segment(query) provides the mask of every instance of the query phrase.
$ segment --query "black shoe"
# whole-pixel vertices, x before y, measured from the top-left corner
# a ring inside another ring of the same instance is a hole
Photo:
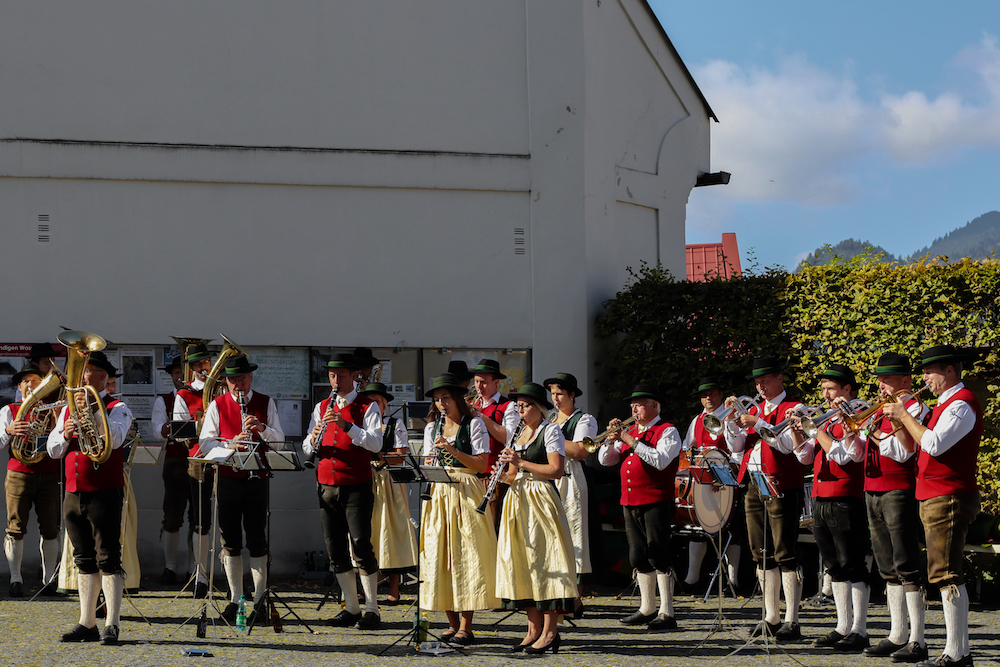
[[[943,654],[933,661],[928,660],[924,662],[918,663],[918,667],[973,667],[973,663],[971,653],[956,661],[944,654]]]
[[[22,582],[11,582],[9,586],[9,597],[18,598],[23,597],[23,586]]]
[[[118,644],[119,636],[119,626],[106,626],[101,635],[101,644],[109,646],[116,645]]]
[[[890,655],[890,659],[894,662],[917,663],[928,660],[928,651],[926,646],[921,646],[916,642],[911,642]]]
[[[795,622],[784,622],[774,634],[775,638],[777,642],[784,642],[797,641],[802,639],[801,631],[799,623]]]
[[[349,613],[346,609],[341,611],[335,616],[329,620],[328,624],[334,627],[351,627],[356,625],[362,618],[362,613]]]
[[[461,646],[468,646],[476,643],[476,639],[473,633],[470,631],[463,634],[456,633],[448,643]]]
[[[647,624],[655,618],[657,614],[642,614],[639,610],[629,615],[619,619],[622,624],[627,625],[643,625]]]
[[[854,653],[862,651],[864,648],[869,647],[870,641],[867,635],[863,636],[853,632],[848,635],[833,645],[834,650],[840,652],[852,652]]]
[[[235,623],[237,617],[238,611],[238,607],[237,603],[230,602],[222,613],[221,618],[231,624]]]
[[[204,599],[208,597],[209,589],[207,583],[202,582],[198,581],[200,582],[196,582],[194,589],[194,599]]]
[[[40,590],[38,594],[41,596],[57,596],[58,594],[57,586],[54,580],[43,586]]]
[[[580,605],[576,606],[572,615],[574,620],[579,620],[583,618],[586,610],[585,605],[581,603]]]
[[[531,646],[540,637],[536,637],[530,640],[526,643],[522,643],[514,645],[511,649],[511,652],[516,653],[524,652],[527,648]]]
[[[686,581],[682,580],[676,583],[676,593],[679,595],[685,595],[698,596],[699,594],[704,592],[703,587],[700,581],[697,581],[691,584],[686,583]]]
[[[906,644],[896,644],[887,639],[883,639],[875,646],[869,646],[862,651],[862,654],[868,657],[886,657],[897,651],[906,647]]]
[[[379,614],[372,612],[365,612],[357,622],[356,625],[357,629],[362,630],[375,630],[380,628],[381,623]]]
[[[79,624],[69,632],[62,634],[60,642],[93,642],[102,639],[96,625],[92,628],[87,628]]]
[[[171,569],[165,568],[160,578],[160,583],[168,585],[176,584],[177,580],[177,576],[175,572]]]
[[[554,654],[558,653],[561,641],[560,636],[557,633],[553,640],[548,645],[538,648],[534,648],[533,646],[529,646],[523,651],[527,654],[534,655],[540,655],[551,649],[552,653]]]
[[[842,640],[845,636],[835,630],[831,630],[829,633],[813,641],[813,647],[832,647],[838,642]]]
[[[674,617],[672,617],[660,614],[646,626],[649,631],[661,631],[677,629],[677,623]]]
[[[762,635],[766,629],[767,634],[773,637],[775,634],[782,626],[778,623],[773,624],[760,621],[751,632],[750,637],[757,637]]]

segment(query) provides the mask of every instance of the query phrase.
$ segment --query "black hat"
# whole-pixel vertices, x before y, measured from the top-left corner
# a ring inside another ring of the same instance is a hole
[[[920,372],[925,366],[937,363],[945,364],[954,363],[961,363],[969,360],[970,355],[968,350],[958,349],[951,345],[947,344],[943,345],[935,346],[923,350],[921,362],[914,365],[913,372]]]
[[[33,344],[28,358],[32,361],[37,361],[44,358],[54,357],[57,356],[57,352],[49,342]]]
[[[470,371],[474,374],[482,374],[491,373],[498,379],[507,379],[507,376],[501,372],[499,362],[491,359],[481,359],[475,367]]]
[[[891,352],[886,352],[879,358],[875,370],[875,376],[900,375],[911,375],[911,369],[910,361],[907,356]]]
[[[721,390],[721,386],[718,380],[715,376],[704,376],[699,379],[696,392],[699,393],[710,390],[715,389]]]
[[[522,397],[529,399],[549,410],[553,408],[553,404],[547,399],[547,392],[545,388],[535,383],[526,383],[519,388],[516,392],[509,394],[512,399],[516,399]]]
[[[229,378],[234,378],[243,376],[252,373],[258,369],[258,365],[251,363],[245,355],[239,354],[227,360],[224,370],[224,377]]]
[[[109,376],[115,376],[117,372],[116,367],[112,365],[103,351],[98,350],[90,353],[87,365],[91,365],[105,371]]]
[[[371,367],[379,363],[378,359],[374,357],[371,349],[366,347],[356,347],[353,353],[358,369]]]
[[[429,398],[433,395],[434,391],[441,389],[449,389],[461,394],[465,393],[466,389],[462,387],[458,379],[453,375],[446,373],[433,378],[431,388],[426,391],[424,395]]]
[[[187,363],[191,363],[205,359],[210,359],[214,354],[208,350],[206,344],[202,343],[197,343],[187,347]]]
[[[34,374],[41,378],[45,375],[38,366],[32,363],[26,363],[19,372],[15,373],[13,377],[13,383],[16,387],[26,375]]]
[[[751,374],[747,375],[745,379],[755,379],[764,375],[783,372],[786,368],[780,362],[776,356],[765,356],[753,358],[752,370]]]
[[[632,393],[628,399],[630,401],[634,399],[647,398],[654,400],[661,404],[664,403],[657,386],[640,384],[635,386]]]
[[[546,379],[543,384],[546,388],[553,384],[557,385],[568,391],[572,391],[575,397],[582,396],[583,392],[579,389],[577,380],[574,375],[566,373],[557,373],[554,377]]]
[[[843,364],[831,363],[825,371],[819,375],[819,379],[827,379],[843,384],[849,384],[853,387],[857,388],[855,372]]]
[[[328,368],[344,368],[352,370],[356,370],[360,367],[358,361],[353,354],[345,353],[337,353],[331,357],[326,366]]]
[[[446,372],[456,377],[461,382],[465,382],[472,379],[475,375],[469,371],[466,361],[457,360],[452,360],[449,364]]]
[[[177,356],[168,364],[161,368],[169,374],[173,369],[183,367],[179,356]]]
[[[388,390],[385,384],[378,382],[368,383],[363,391],[359,392],[360,395],[373,394],[381,395],[389,402],[393,401],[394,397],[388,393]]]

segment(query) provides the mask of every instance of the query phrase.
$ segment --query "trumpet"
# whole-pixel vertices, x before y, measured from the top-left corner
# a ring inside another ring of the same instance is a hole
[[[922,406],[924,402],[918,397],[927,387],[926,383],[912,393],[905,390],[900,390],[888,396],[874,405],[866,404],[862,413],[850,416],[844,423],[857,435],[865,428],[871,428],[875,418],[885,405],[889,403],[905,403],[915,398]],[[878,443],[895,434],[904,427],[902,423],[892,422],[895,427],[890,433],[884,433],[877,431],[871,431],[868,435]]]
[[[706,430],[713,435],[721,435],[726,421],[730,421],[744,415],[749,415],[751,410],[758,407],[760,402],[763,398],[762,393],[758,392],[756,396],[752,398],[745,396],[738,397],[733,407],[726,409],[720,417],[713,414],[706,414],[703,421]]]
[[[491,498],[495,492],[501,478],[508,466],[498,461],[489,481],[483,498],[476,510],[477,513],[484,514]],[[525,428],[525,423],[522,417],[518,422],[509,441],[511,446],[514,444]]]
[[[611,436],[626,428],[636,422],[639,416],[634,414],[626,420],[615,427],[608,429],[592,438],[586,436],[580,441],[584,448],[591,454],[595,452],[606,443],[605,441]]]
[[[474,407],[479,400],[479,393],[474,384],[468,391],[465,397],[465,401],[470,407]]]

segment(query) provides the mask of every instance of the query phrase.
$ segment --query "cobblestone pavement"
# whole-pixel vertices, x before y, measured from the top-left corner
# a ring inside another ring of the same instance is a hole
[[[57,637],[76,623],[79,607],[75,596],[0,600],[0,621],[3,625],[1,664],[51,666],[94,665],[163,666],[182,665],[285,666],[341,665],[468,664],[459,652],[437,657],[418,655],[404,641],[378,655],[412,626],[413,610],[402,605],[382,608],[383,628],[370,632],[332,628],[325,623],[340,607],[329,603],[317,612],[323,589],[278,584],[280,595],[312,630],[293,618],[286,618],[283,633],[275,633],[270,625],[253,629],[250,635],[236,633],[220,621],[209,627],[207,639],[197,639],[194,621],[184,626],[182,620],[199,612],[200,606],[188,595],[174,600],[175,592],[154,589],[134,593],[124,604],[120,646],[107,648],[96,644],[60,644]],[[680,630],[656,634],[620,625],[618,617],[635,609],[635,599],[616,599],[607,588],[586,599],[587,617],[561,629],[562,649],[558,655],[535,658],[509,652],[509,647],[523,638],[525,618],[493,612],[476,613],[476,644],[467,650],[478,666],[509,665],[511,661],[542,660],[549,665],[715,665],[798,664],[812,666],[893,664],[887,661],[811,648],[811,640],[832,628],[833,607],[804,607],[802,615],[804,642],[772,648],[770,658],[758,645],[740,649],[759,614],[759,600],[725,599],[723,605],[725,631],[711,634],[719,614],[715,597],[704,603],[693,597],[677,597],[676,612]],[[1000,664],[1000,614],[973,604],[970,616],[972,650],[977,665]],[[931,601],[927,616],[932,657],[938,655],[944,642],[941,604]],[[869,630],[875,642],[885,636],[889,622],[884,605],[874,605],[869,612]],[[212,657],[196,658],[182,656],[183,647],[210,650]],[[430,613],[432,632],[444,628],[444,614]]]

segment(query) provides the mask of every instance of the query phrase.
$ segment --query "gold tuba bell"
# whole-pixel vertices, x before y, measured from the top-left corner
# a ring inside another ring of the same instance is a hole
[[[95,334],[83,331],[69,330],[57,335],[58,341],[67,348],[67,360],[64,374],[66,379],[67,401],[67,409],[77,425],[77,434],[79,449],[96,464],[102,464],[111,457],[113,446],[106,407],[94,387],[81,384],[90,354],[104,349],[107,344],[103,338]],[[92,402],[96,402],[97,410],[80,410],[76,404],[75,392],[84,392]]]
[[[212,366],[205,380],[205,385],[203,391],[203,400],[202,415],[207,414],[208,407],[215,399],[226,391],[224,384],[220,384],[220,379],[227,360],[232,357],[241,354],[249,356],[240,346],[224,335],[220,334],[224,341],[224,346],[215,362]]]
[[[25,465],[32,465],[41,461],[46,455],[45,449],[36,450],[38,438],[47,435],[51,430],[54,424],[52,417],[54,408],[62,404],[38,405],[44,398],[62,386],[62,379],[54,366],[41,382],[25,397],[15,417],[15,421],[24,420],[31,424],[29,432],[23,436],[14,436],[11,440],[10,445],[12,453],[18,461]]]

